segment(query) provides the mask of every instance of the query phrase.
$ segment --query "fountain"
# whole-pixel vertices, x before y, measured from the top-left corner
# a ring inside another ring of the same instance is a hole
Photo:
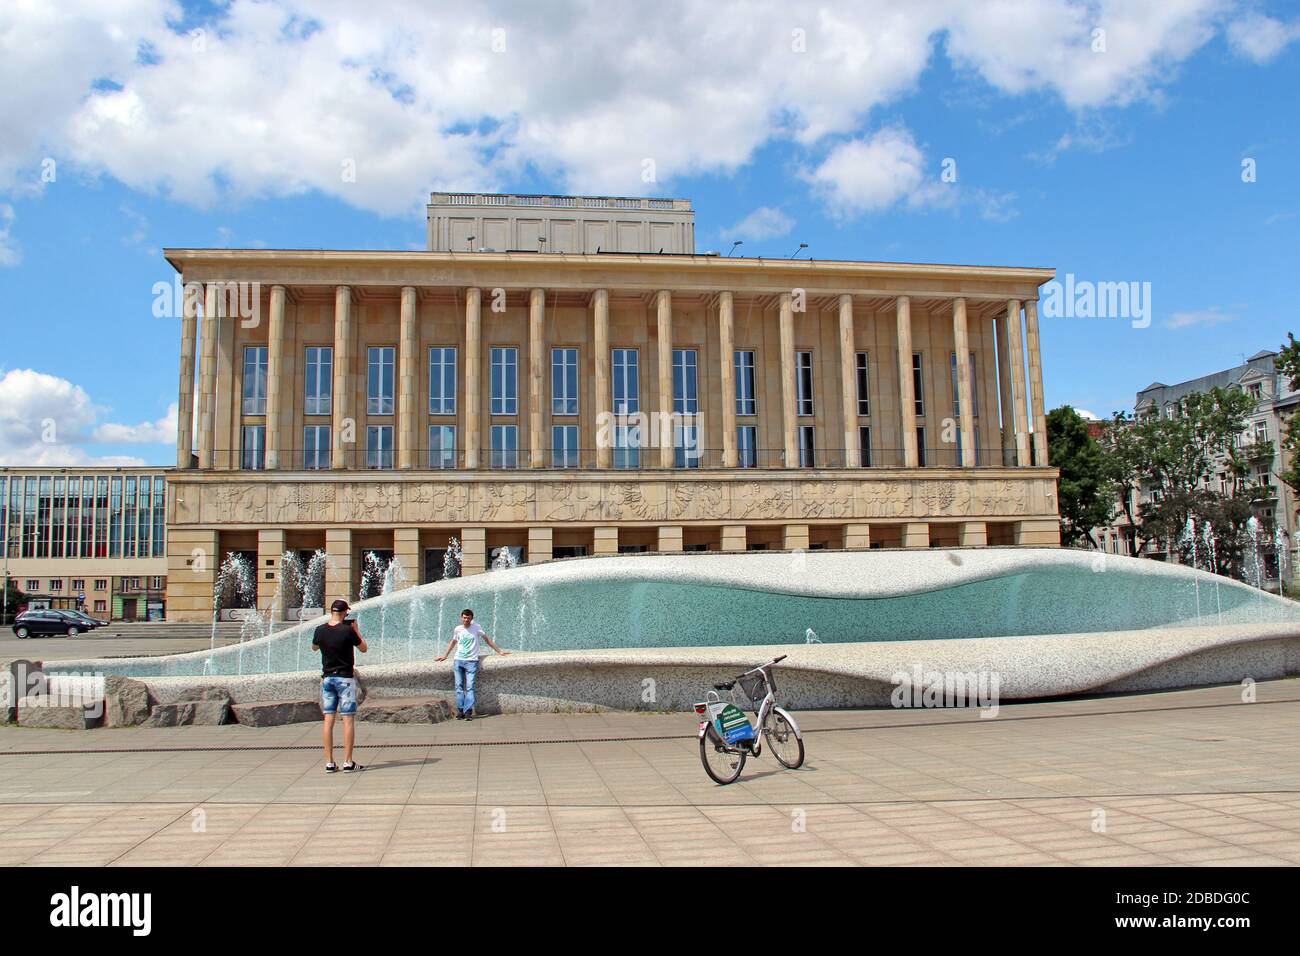
[[[448,546],[443,555],[443,579],[460,577],[462,565],[462,553],[460,541],[454,536],[448,540]]]
[[[668,707],[689,707],[702,682],[742,671],[764,658],[786,654],[784,685],[806,706],[854,706],[853,701],[875,701],[878,689],[927,653],[946,668],[999,672],[1005,699],[1232,681],[1291,674],[1300,637],[1300,605],[1258,588],[1259,566],[1252,564],[1256,587],[1217,574],[1220,545],[1205,520],[1189,521],[1182,536],[1193,557],[1187,565],[1108,555],[1105,574],[1093,574],[1091,553],[1055,548],[960,549],[961,562],[951,562],[952,549],[808,552],[803,579],[790,581],[788,553],[758,552],[700,554],[687,561],[673,555],[623,555],[520,566],[512,550],[494,549],[491,572],[408,587],[400,562],[367,562],[374,595],[353,608],[372,651],[360,663],[371,687],[401,698],[450,687],[447,665],[434,663],[460,607],[484,608],[485,625],[499,644],[528,652],[494,663],[492,685],[504,706],[572,706],[575,701],[625,707],[626,689],[650,677],[673,690]],[[194,685],[220,680],[245,699],[281,699],[290,685],[309,698],[315,678],[305,648],[314,622],[303,622],[235,646],[193,654],[111,660],[50,662],[52,672],[89,668],[144,680],[167,677]],[[237,560],[224,567],[221,581],[242,581]],[[1216,588],[1213,616],[1199,591]]]

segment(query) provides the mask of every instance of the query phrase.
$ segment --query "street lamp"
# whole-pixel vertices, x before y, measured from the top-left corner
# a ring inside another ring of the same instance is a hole
[[[735,252],[736,248],[743,244],[743,240],[735,240],[733,243],[731,248],[727,254],[727,257],[729,257]]]

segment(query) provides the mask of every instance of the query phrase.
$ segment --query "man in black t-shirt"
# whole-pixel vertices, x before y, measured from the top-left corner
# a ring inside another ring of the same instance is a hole
[[[336,713],[341,714],[343,721],[344,753],[344,772],[358,772],[364,768],[352,760],[355,735],[355,716],[357,708],[357,686],[354,671],[354,648],[366,653],[367,647],[355,620],[345,620],[350,607],[345,600],[339,599],[331,605],[329,622],[318,626],[313,634],[312,649],[320,651],[322,658],[321,708],[324,716],[323,741],[327,761],[325,769],[327,773],[335,773],[339,769],[333,761],[333,731]]]

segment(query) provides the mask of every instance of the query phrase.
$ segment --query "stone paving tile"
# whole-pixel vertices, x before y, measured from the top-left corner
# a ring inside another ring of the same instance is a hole
[[[1300,681],[1260,684],[1267,707],[1238,705],[1236,688],[1009,706],[992,722],[960,712],[820,712],[799,716],[808,733],[808,762],[798,771],[784,771],[768,756],[748,762],[739,783],[719,788],[702,773],[691,717],[652,714],[520,715],[422,727],[363,727],[357,756],[369,769],[359,775],[324,775],[317,725],[262,729],[235,727],[63,732],[0,727],[0,865],[60,862],[271,865],[329,863],[431,864],[520,863],[715,865],[729,863],[1084,865],[1223,865],[1227,860],[1274,866],[1300,864],[1300,770],[1293,744],[1300,727]],[[193,812],[208,813],[206,832],[192,831]],[[1092,832],[1097,810],[1105,811],[1105,833]]]

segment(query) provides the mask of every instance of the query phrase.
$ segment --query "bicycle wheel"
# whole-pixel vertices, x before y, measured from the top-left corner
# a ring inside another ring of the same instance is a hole
[[[734,752],[726,749],[723,740],[711,724],[706,729],[704,736],[700,737],[700,756],[706,772],[712,780],[721,785],[730,784],[738,778],[744,766],[746,757],[743,752]]]
[[[782,708],[773,707],[765,716],[762,730],[767,744],[778,761],[787,769],[797,769],[803,764],[805,753],[801,737],[794,729],[786,712]]]

